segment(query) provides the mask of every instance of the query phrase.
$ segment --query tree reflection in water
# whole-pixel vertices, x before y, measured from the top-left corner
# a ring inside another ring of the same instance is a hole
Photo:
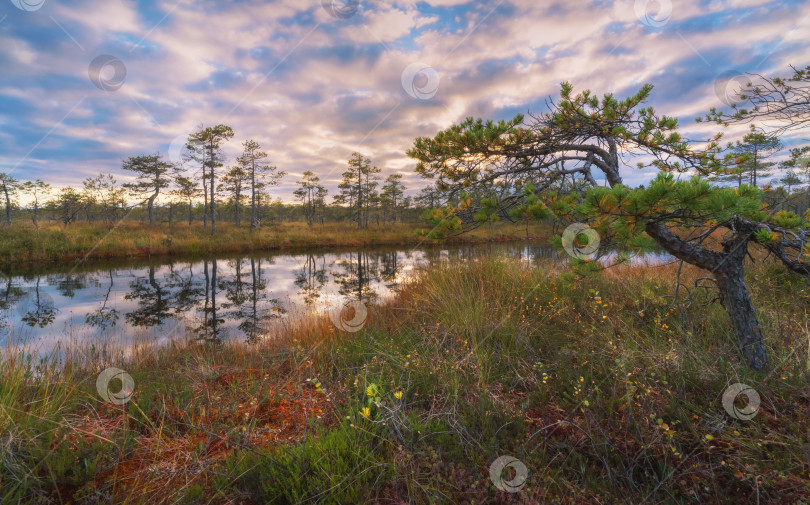
[[[343,270],[332,272],[332,276],[339,287],[338,292],[348,298],[368,304],[372,302],[379,296],[371,285],[372,282],[379,282],[379,254],[364,252],[359,252],[355,255],[349,254],[347,258],[336,261],[335,265]]]
[[[21,316],[20,320],[30,327],[35,327],[44,328],[52,324],[57,314],[58,310],[55,306],[53,299],[49,294],[41,292],[41,278],[38,274],[36,278],[36,285],[32,288],[28,288],[25,294],[18,300],[17,305],[18,312]]]
[[[416,266],[448,261],[463,261],[482,253],[499,252],[534,260],[549,253],[531,245],[494,245],[404,251],[387,250],[334,253],[330,252],[287,255],[260,255],[190,261],[151,262],[142,266],[93,270],[87,266],[64,273],[23,277],[0,277],[0,327],[18,329],[27,325],[30,336],[48,338],[53,344],[64,336],[66,328],[77,325],[74,316],[81,317],[79,324],[96,331],[85,332],[98,340],[120,336],[127,339],[145,327],[154,335],[171,338],[176,329],[205,341],[221,341],[227,338],[243,338],[252,344],[274,331],[273,321],[286,317],[295,306],[316,312],[336,309],[350,300],[373,304],[393,293]]]
[[[267,282],[262,278],[263,268],[261,259],[249,258],[250,269],[248,273],[243,274],[242,264],[246,261],[241,257],[233,262],[235,273],[232,279],[224,280],[221,285],[225,291],[226,301],[222,307],[227,310],[225,318],[239,322],[237,327],[243,334],[248,343],[256,343],[265,332],[266,323],[271,320],[280,318],[285,311],[278,299],[269,297],[267,291]],[[249,274],[248,280],[242,278]]]
[[[107,306],[110,300],[110,296],[114,283],[113,274],[113,270],[108,270],[109,280],[108,287],[101,305],[97,310],[86,313],[85,321],[88,325],[99,328],[103,332],[115,326],[119,318],[119,310]]]
[[[324,255],[319,256],[317,260],[314,254],[306,254],[303,265],[295,273],[295,284],[299,289],[298,294],[302,295],[305,304],[309,306],[313,305],[320,296],[320,293],[327,281],[326,266],[326,260]]]
[[[161,325],[172,316],[171,307],[172,298],[167,290],[160,285],[155,276],[155,266],[151,264],[148,268],[148,274],[146,278],[138,278],[131,282],[129,294],[125,295],[125,299],[137,301],[137,308],[125,314],[127,321],[133,326],[142,326],[151,327]],[[174,267],[170,263],[170,269]]]

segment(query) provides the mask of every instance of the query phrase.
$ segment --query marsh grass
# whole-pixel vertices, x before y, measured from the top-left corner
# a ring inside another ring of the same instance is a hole
[[[303,223],[288,222],[265,225],[252,234],[247,226],[237,227],[230,223],[218,224],[217,235],[213,237],[201,224],[161,224],[153,227],[142,223],[123,221],[111,230],[101,223],[74,223],[68,229],[54,223],[41,225],[39,234],[26,223],[17,223],[10,227],[0,225],[0,269],[20,269],[33,265],[41,266],[46,263],[63,264],[104,259],[183,255],[189,256],[314,248],[332,248],[413,245],[431,243],[417,232],[423,225],[397,223],[360,230],[347,223],[329,223],[310,227]],[[487,227],[456,238],[454,242],[470,242],[522,240],[522,227],[505,223],[494,227]],[[536,225],[532,234],[536,237],[547,237],[550,233],[545,225]]]
[[[576,278],[543,266],[530,269],[517,261],[494,257],[432,267],[404,286],[394,301],[371,309],[364,331],[340,335],[324,317],[302,320],[258,344],[178,342],[159,347],[143,345],[116,362],[116,349],[78,366],[40,361],[4,350],[0,388],[2,501],[166,503],[805,503],[810,495],[808,408],[808,285],[765,262],[750,267],[749,281],[772,364],[766,373],[751,372],[741,363],[730,324],[712,288],[694,288],[702,272],[683,266],[678,298],[672,297],[679,265],[610,268],[597,277]],[[95,376],[110,363],[128,371],[137,383],[134,397],[122,408],[101,402],[95,390]],[[498,492],[487,473],[493,460],[504,453],[519,458],[529,470],[527,484],[516,495]],[[750,421],[731,419],[720,402],[725,388],[740,381],[758,390],[763,404]]]

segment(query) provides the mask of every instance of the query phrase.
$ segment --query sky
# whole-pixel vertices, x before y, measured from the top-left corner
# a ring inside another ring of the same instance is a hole
[[[809,64],[810,2],[749,0],[555,1],[527,0],[396,2],[341,0],[304,0],[254,1],[0,0],[0,170],[20,180],[42,179],[59,189],[100,173],[112,173],[120,182],[128,179],[120,164],[125,157],[160,152],[176,162],[185,137],[199,125],[228,124],[236,136],[225,147],[226,159],[232,164],[246,138],[258,141],[278,168],[289,173],[271,194],[289,202],[296,181],[306,169],[317,173],[332,195],[352,152],[360,151],[382,169],[382,175],[402,173],[410,194],[427,184],[414,173],[415,162],[404,154],[417,136],[431,136],[468,116],[507,120],[518,113],[543,113],[564,80],[573,83],[576,89],[627,96],[647,82],[656,86],[649,102],[658,112],[677,117],[689,138],[705,139],[721,127],[698,124],[693,120],[713,107],[727,107],[741,74],[789,75],[789,65]],[[633,160],[621,171],[628,185],[644,184],[656,171],[650,167],[637,169]]]

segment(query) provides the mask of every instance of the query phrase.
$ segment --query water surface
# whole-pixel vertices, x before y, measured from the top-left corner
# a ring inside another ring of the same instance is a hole
[[[536,265],[548,257],[557,261],[543,261],[543,269],[553,265],[564,266],[565,259],[551,246],[520,243],[507,243],[416,249],[381,248],[364,250],[228,256],[206,259],[141,261],[107,267],[64,268],[47,273],[0,277],[0,348],[23,341],[45,352],[58,344],[99,344],[112,340],[123,341],[144,334],[157,341],[189,337],[214,340],[237,339],[253,342],[272,336],[290,317],[339,309],[352,299],[372,304],[390,299],[401,285],[419,269],[439,262],[464,261],[485,254],[502,254]],[[664,261],[665,256],[653,255],[651,261]]]

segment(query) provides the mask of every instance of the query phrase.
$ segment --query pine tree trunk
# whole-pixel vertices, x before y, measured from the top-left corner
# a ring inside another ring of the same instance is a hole
[[[252,166],[251,177],[251,217],[250,232],[253,233],[256,227],[256,192],[255,169],[255,161]]]
[[[6,221],[8,226],[11,226],[11,222],[10,213],[11,205],[9,193],[8,189],[5,185],[4,187],[5,199],[6,200],[5,207]]]
[[[211,218],[211,235],[214,236],[216,232],[215,197],[215,177],[213,167],[211,167],[210,174],[210,178],[211,196],[210,200]]]
[[[154,202],[158,195],[157,191],[148,199],[148,214],[149,218],[150,226],[154,226]]]
[[[204,210],[203,214],[204,222],[204,229],[207,229],[209,204],[208,206],[208,194],[206,174],[204,167],[203,169],[203,175],[202,177],[204,189]]]
[[[753,228],[740,220],[733,226],[736,231],[734,236],[723,243],[723,252],[712,251],[688,242],[675,235],[660,223],[648,222],[645,229],[650,236],[668,252],[677,258],[714,273],[720,293],[720,298],[731,320],[740,350],[749,367],[756,370],[763,370],[768,364],[762,335],[756,317],[756,313],[745,282],[744,261],[747,254],[747,245],[753,234]]]
[[[764,370],[767,364],[767,358],[762,335],[757,321],[755,309],[751,300],[745,280],[743,268],[728,267],[719,269],[715,275],[720,292],[721,302],[729,315],[736,334],[739,347],[749,366],[756,370]]]
[[[362,184],[362,174],[359,168],[358,170],[358,201],[357,216],[358,230],[362,228],[363,217],[363,213],[362,192],[363,191]]]

